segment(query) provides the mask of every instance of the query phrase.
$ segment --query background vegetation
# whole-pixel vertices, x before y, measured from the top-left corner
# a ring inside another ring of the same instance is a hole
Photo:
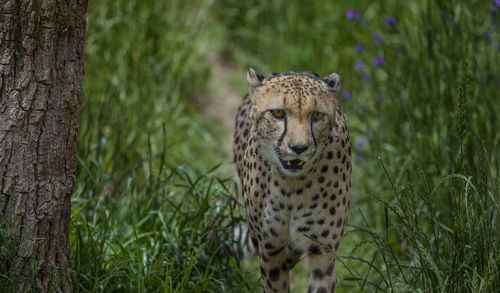
[[[336,70],[343,78],[345,88],[339,100],[347,117],[354,145],[353,190],[349,229],[338,255],[339,292],[500,292],[500,246],[500,136],[499,127],[500,99],[499,34],[497,28],[499,1],[398,1],[394,0],[357,2],[280,0],[111,1],[95,0],[89,3],[86,48],[87,62],[83,108],[79,140],[78,182],[73,196],[70,238],[74,289],[83,292],[256,292],[259,285],[258,269],[251,265],[243,265],[237,242],[229,237],[231,227],[242,221],[242,211],[237,199],[237,188],[230,172],[232,165],[221,147],[231,130],[224,129],[200,107],[200,100],[220,98],[209,84],[212,79],[231,85],[242,97],[246,90],[243,74],[231,77],[211,76],[214,65],[208,54],[213,51],[237,73],[251,65],[267,75],[272,71],[314,71],[324,76]],[[304,292],[307,271],[299,266],[294,272],[294,292]],[[220,113],[221,118],[235,113]]]

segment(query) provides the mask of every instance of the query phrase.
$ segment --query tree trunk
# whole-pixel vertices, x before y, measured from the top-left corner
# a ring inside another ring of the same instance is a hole
[[[71,292],[71,281],[69,269],[69,248],[68,235],[70,219],[70,199],[75,181],[78,125],[80,117],[84,68],[84,49],[87,0],[0,0],[0,225],[1,243],[5,247],[0,247],[0,287],[7,286],[8,291]]]

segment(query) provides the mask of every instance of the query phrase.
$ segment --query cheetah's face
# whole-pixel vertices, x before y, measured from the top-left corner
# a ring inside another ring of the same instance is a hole
[[[335,119],[337,105],[335,96],[340,87],[340,77],[335,73],[324,78],[320,79],[311,74],[299,73],[292,73],[272,75],[265,78],[251,69],[247,75],[250,86],[249,94],[253,104],[251,116],[253,133],[267,159],[286,175],[291,176],[297,176],[310,169],[326,145],[329,143]]]

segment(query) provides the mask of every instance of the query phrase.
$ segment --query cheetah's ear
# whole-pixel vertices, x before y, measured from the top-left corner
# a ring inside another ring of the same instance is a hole
[[[261,85],[263,80],[264,80],[264,76],[256,71],[252,68],[249,68],[247,72],[247,79],[249,86],[249,91],[253,91],[251,90],[256,87]]]
[[[341,83],[341,78],[337,73],[333,73],[321,79],[328,85],[328,88],[334,92],[336,94],[340,93],[342,81]]]

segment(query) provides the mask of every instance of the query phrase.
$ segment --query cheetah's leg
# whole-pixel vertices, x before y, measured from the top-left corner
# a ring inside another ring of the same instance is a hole
[[[309,279],[309,283],[308,292],[323,293],[331,293],[335,292],[336,280],[335,264],[335,260],[332,255],[323,251],[317,254],[309,256],[309,266],[311,270]]]
[[[303,253],[303,251],[291,245],[288,245],[287,250],[286,261],[287,265],[287,269],[290,270],[297,264],[301,257]]]
[[[280,247],[272,247],[263,245],[259,245],[259,256],[260,268],[264,284],[264,292],[268,293],[272,292],[281,293],[290,293],[289,284],[289,273],[286,261],[286,246]]]

